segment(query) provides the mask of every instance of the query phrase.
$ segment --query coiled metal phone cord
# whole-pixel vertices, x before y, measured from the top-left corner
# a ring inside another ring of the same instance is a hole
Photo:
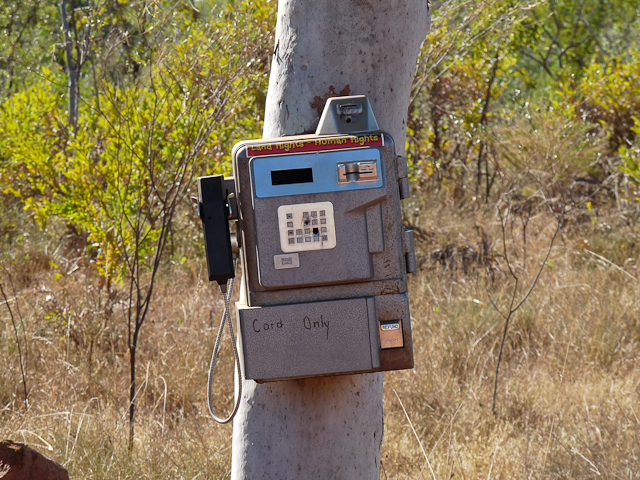
[[[232,294],[235,277],[232,277],[227,285],[226,292],[222,289],[225,306],[220,326],[217,335],[215,344],[212,355],[208,374],[207,397],[207,402],[209,411],[214,420],[221,424],[229,423],[234,417],[238,410],[242,394],[242,376],[239,356],[238,352],[233,328],[233,324],[230,317],[230,299]],[[225,323],[228,323],[231,337],[234,354],[234,367],[236,367],[238,385],[237,396],[234,400],[234,407],[230,415],[226,418],[221,418],[216,415],[213,409],[211,394],[213,372],[217,358]],[[236,258],[233,261],[233,268],[234,274],[236,269]]]

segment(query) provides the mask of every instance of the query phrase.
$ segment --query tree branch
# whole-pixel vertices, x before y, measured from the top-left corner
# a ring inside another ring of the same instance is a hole
[[[512,293],[508,312],[505,316],[499,309],[488,291],[486,291],[493,306],[505,320],[505,324],[502,337],[497,360],[494,379],[494,386],[492,400],[492,410],[495,415],[496,411],[496,401],[500,367],[502,359],[504,346],[508,332],[509,323],[514,314],[524,303],[528,299],[536,285],[549,258],[555,240],[562,226],[562,221],[565,209],[557,220],[556,228],[550,240],[548,249],[544,258],[529,288],[519,302],[514,306],[519,279],[516,275],[513,270],[507,254],[506,241],[506,225],[502,212],[499,211],[501,221],[503,240],[503,247],[504,257],[510,273],[515,280],[515,284]]]

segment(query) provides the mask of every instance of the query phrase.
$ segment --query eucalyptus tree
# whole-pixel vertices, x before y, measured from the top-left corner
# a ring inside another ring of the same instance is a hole
[[[418,53],[430,27],[429,3],[425,0],[388,1],[380,0],[315,1],[281,0],[279,5],[269,87],[267,97],[263,137],[268,138],[314,132],[323,104],[328,96],[365,94],[369,97],[380,128],[394,137],[397,154],[404,154],[407,114]],[[278,382],[260,385],[250,380],[244,381],[242,402],[234,423],[233,439],[232,478],[270,479],[277,478],[379,478],[380,458],[383,430],[382,373]]]

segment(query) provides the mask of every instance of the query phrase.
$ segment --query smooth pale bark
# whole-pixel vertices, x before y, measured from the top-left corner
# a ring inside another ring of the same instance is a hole
[[[367,94],[381,129],[391,134],[396,143],[396,154],[403,154],[407,112],[418,52],[431,24],[427,0],[359,0],[281,0],[279,4],[275,46],[266,105],[264,138],[315,132],[325,96]],[[378,479],[383,428],[382,373],[257,384],[244,380],[242,402],[234,420],[232,466],[232,479]]]

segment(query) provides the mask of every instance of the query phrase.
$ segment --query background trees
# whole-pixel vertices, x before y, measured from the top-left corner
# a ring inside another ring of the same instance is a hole
[[[249,45],[242,43],[249,24],[266,19],[266,12],[243,5],[235,9],[220,10],[218,21],[197,20],[201,13],[194,5],[135,2],[95,4],[61,1],[59,16],[62,22],[63,60],[56,65],[37,64],[38,72],[24,78],[25,87],[13,90],[13,64],[9,67],[5,106],[0,116],[2,171],[6,194],[19,198],[44,227],[50,221],[62,220],[80,239],[90,263],[103,283],[108,298],[117,291],[126,298],[125,315],[130,372],[129,404],[130,442],[133,446],[136,387],[136,355],[139,336],[150,306],[155,283],[166,249],[174,243],[174,219],[185,210],[197,170],[213,167],[219,171],[223,156],[215,134],[225,137],[232,128],[242,129],[241,112],[238,127],[223,126],[223,122],[251,101],[266,67],[261,38]],[[15,15],[27,15],[17,7],[7,14],[11,22],[28,23],[23,28],[36,28],[40,3],[32,5],[27,19],[14,20]],[[9,48],[19,48],[22,37],[9,38]],[[252,36],[268,37],[268,32],[257,30]],[[7,62],[13,61],[15,56],[10,50]],[[61,88],[66,77],[67,88]]]
[[[629,177],[619,176],[620,146],[628,147],[634,142],[633,118],[638,112],[633,99],[639,84],[634,72],[637,59],[634,36],[637,31],[637,6],[634,2],[606,3],[597,1],[524,3],[496,0],[476,9],[462,2],[444,2],[434,5],[434,28],[421,58],[410,111],[409,148],[416,177],[425,192],[444,189],[460,204],[485,200],[500,195],[500,181],[509,183],[509,165],[500,153],[500,135],[514,128],[518,119],[528,118],[535,112],[548,112],[547,121],[571,124],[571,129],[583,124],[584,143],[606,138],[608,148],[601,150],[598,158],[583,158],[583,170],[579,173],[572,169],[574,179],[588,178],[600,183],[615,174],[619,182],[629,181]],[[609,8],[623,12],[628,15],[606,15]],[[531,129],[543,128],[543,124],[531,122]]]

